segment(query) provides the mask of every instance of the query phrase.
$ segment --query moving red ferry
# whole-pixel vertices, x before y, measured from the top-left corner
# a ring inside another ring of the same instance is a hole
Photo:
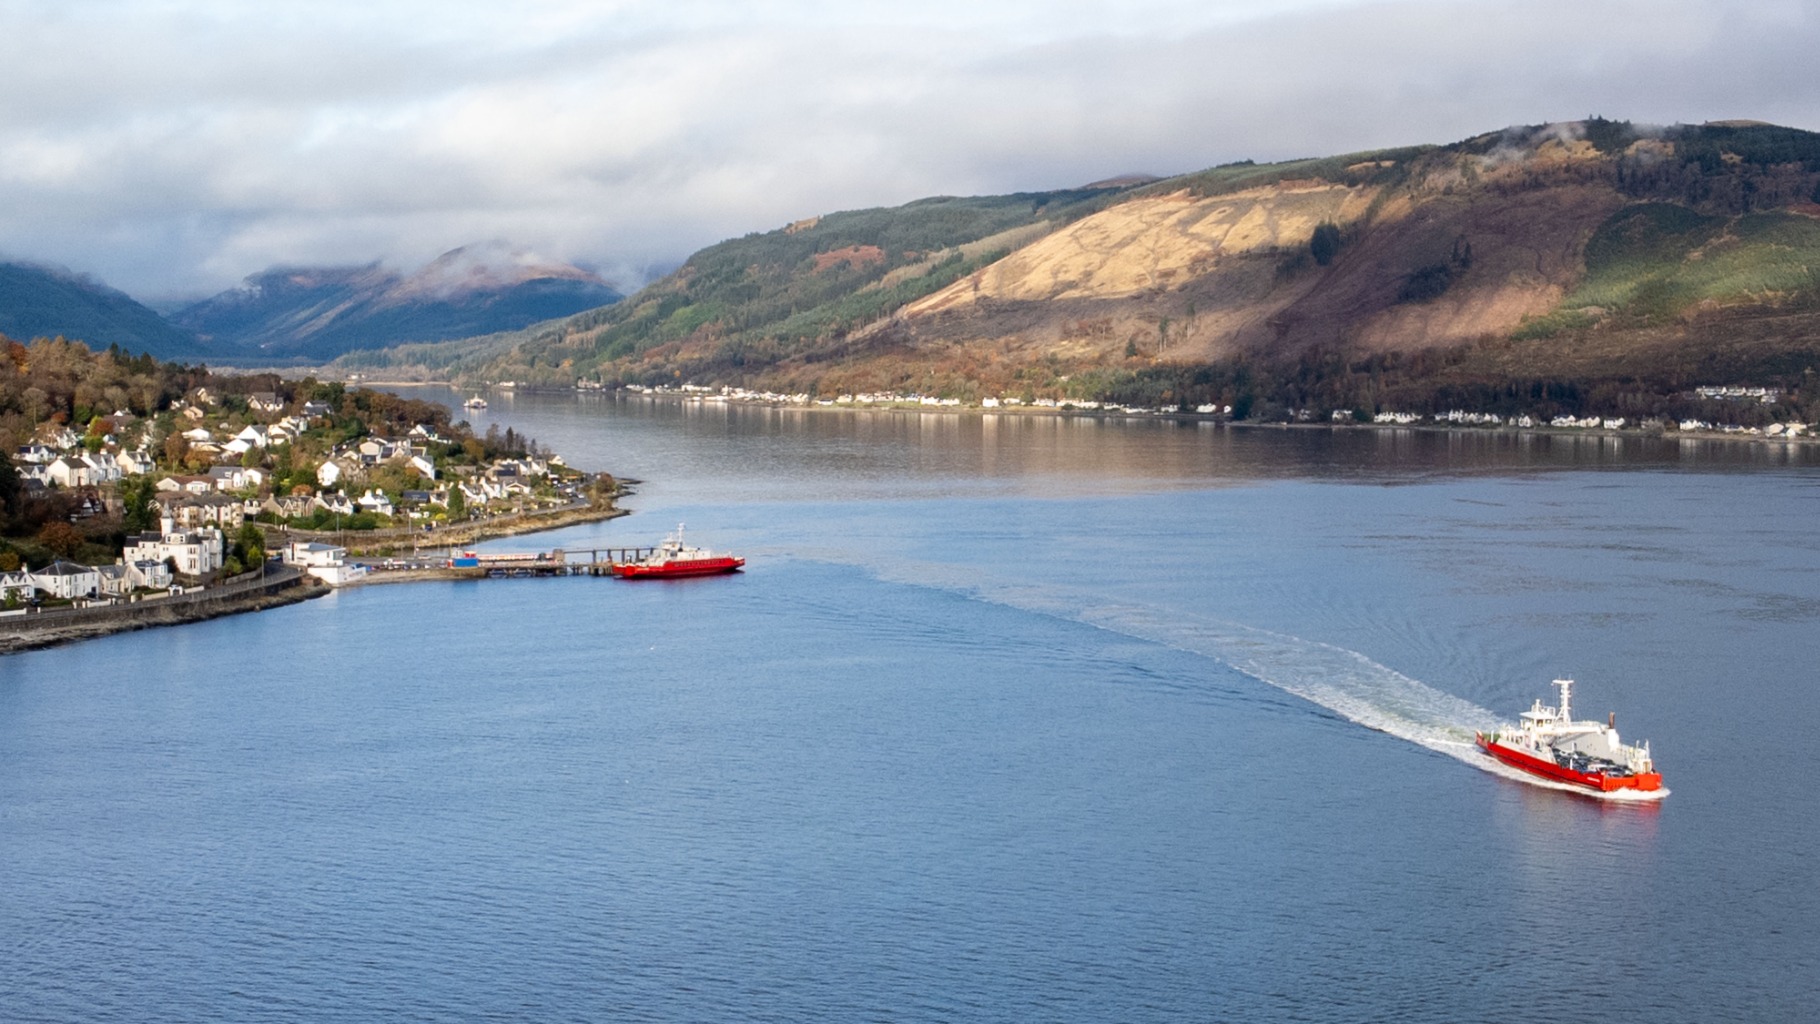
[[[1476,733],[1476,744],[1496,759],[1531,774],[1604,792],[1631,790],[1646,792],[1661,790],[1662,776],[1655,770],[1647,741],[1635,747],[1621,744],[1613,715],[1604,725],[1595,721],[1574,721],[1571,717],[1571,679],[1556,679],[1553,684],[1560,690],[1560,709],[1543,705],[1539,698],[1530,710],[1521,714],[1517,726],[1490,733]]]
[[[683,543],[683,525],[679,524],[677,531],[668,537],[648,556],[637,561],[610,563],[609,570],[613,575],[623,578],[670,578],[721,574],[739,571],[745,563],[744,559],[733,555],[716,553],[700,548],[688,546]]]

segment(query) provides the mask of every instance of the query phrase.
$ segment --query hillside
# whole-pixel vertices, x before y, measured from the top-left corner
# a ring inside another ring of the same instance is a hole
[[[41,337],[82,339],[100,349],[114,344],[132,353],[147,353],[161,359],[201,357],[209,352],[191,332],[174,326],[127,295],[87,277],[52,268],[18,263],[0,263],[0,335],[23,340]]]
[[[512,330],[616,302],[621,296],[592,273],[567,265],[550,263],[500,245],[454,249],[414,274],[404,275],[376,264],[349,268],[274,268],[246,279],[240,286],[174,313],[171,321],[198,334],[223,354],[260,356],[272,359],[330,359],[346,351],[420,341],[436,341]]]
[[[922,201],[897,208],[832,214],[711,247],[624,303],[530,332],[396,354],[473,377],[543,383],[697,381],[820,393],[895,390],[972,397],[994,394],[1232,400],[1239,379],[1269,402],[1290,403],[1320,377],[1326,401],[1379,403],[1359,382],[1399,380],[1398,400],[1440,401],[1438,388],[1513,389],[1569,376],[1582,396],[1609,385],[1662,393],[1702,376],[1793,387],[1809,365],[1820,367],[1820,134],[1747,122],[1649,128],[1595,118],[1586,122],[1512,128],[1453,143],[1263,165],[1240,163],[1159,181],[1136,180],[1069,192]]]
[[[352,354],[336,361],[339,368],[460,375],[557,383],[629,373],[660,378],[725,371],[749,380],[791,358],[822,361],[843,350],[848,333],[958,280],[1063,225],[1095,211],[1144,181],[1134,179],[1072,190],[978,198],[936,197],[896,208],[849,211],[808,218],[770,232],[729,240],[695,253],[680,269],[624,302],[521,333]]]

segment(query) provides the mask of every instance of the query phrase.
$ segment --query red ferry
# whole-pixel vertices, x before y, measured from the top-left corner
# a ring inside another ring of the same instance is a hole
[[[1571,679],[1555,679],[1554,684],[1560,691],[1560,709],[1543,705],[1540,699],[1519,717],[1519,725],[1488,734],[1476,733],[1477,745],[1499,761],[1538,776],[1602,792],[1625,790],[1652,792],[1662,789],[1662,777],[1655,769],[1647,741],[1634,747],[1622,744],[1615,726],[1615,714],[1604,725],[1595,721],[1576,721],[1571,718]]]
[[[674,578],[722,574],[740,571],[745,563],[743,558],[685,545],[683,541],[683,525],[679,524],[677,531],[668,537],[649,555],[637,561],[609,563],[609,571],[615,576],[628,579],[645,578]]]

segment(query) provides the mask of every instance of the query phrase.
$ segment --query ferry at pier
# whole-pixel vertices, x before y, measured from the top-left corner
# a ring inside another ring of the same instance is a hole
[[[686,545],[683,540],[683,525],[679,524],[677,531],[666,538],[651,554],[640,560],[610,563],[609,570],[612,575],[623,578],[672,578],[724,574],[740,571],[745,563],[744,558]]]
[[[1508,765],[1543,778],[1606,793],[1629,790],[1648,794],[1662,789],[1662,775],[1655,769],[1648,742],[1633,746],[1621,743],[1613,714],[1606,723],[1571,718],[1572,679],[1557,679],[1552,683],[1560,692],[1559,708],[1544,705],[1540,699],[1519,716],[1519,724],[1490,733],[1476,732],[1476,744],[1491,756]]]

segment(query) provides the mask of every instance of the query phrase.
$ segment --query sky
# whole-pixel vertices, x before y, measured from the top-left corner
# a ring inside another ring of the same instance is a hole
[[[1459,139],[1507,126],[1600,116],[1659,124],[1747,117],[1820,131],[1820,0],[991,0],[747,0],[519,0],[511,4],[382,0],[0,0],[0,258],[63,265],[150,301],[207,296],[271,266],[389,263],[407,271],[461,245],[494,240],[595,267],[621,287],[635,286],[707,244],[830,211],[905,203],[918,198],[1066,188],[1125,173],[1177,174],[1239,159],[1272,160]]]

